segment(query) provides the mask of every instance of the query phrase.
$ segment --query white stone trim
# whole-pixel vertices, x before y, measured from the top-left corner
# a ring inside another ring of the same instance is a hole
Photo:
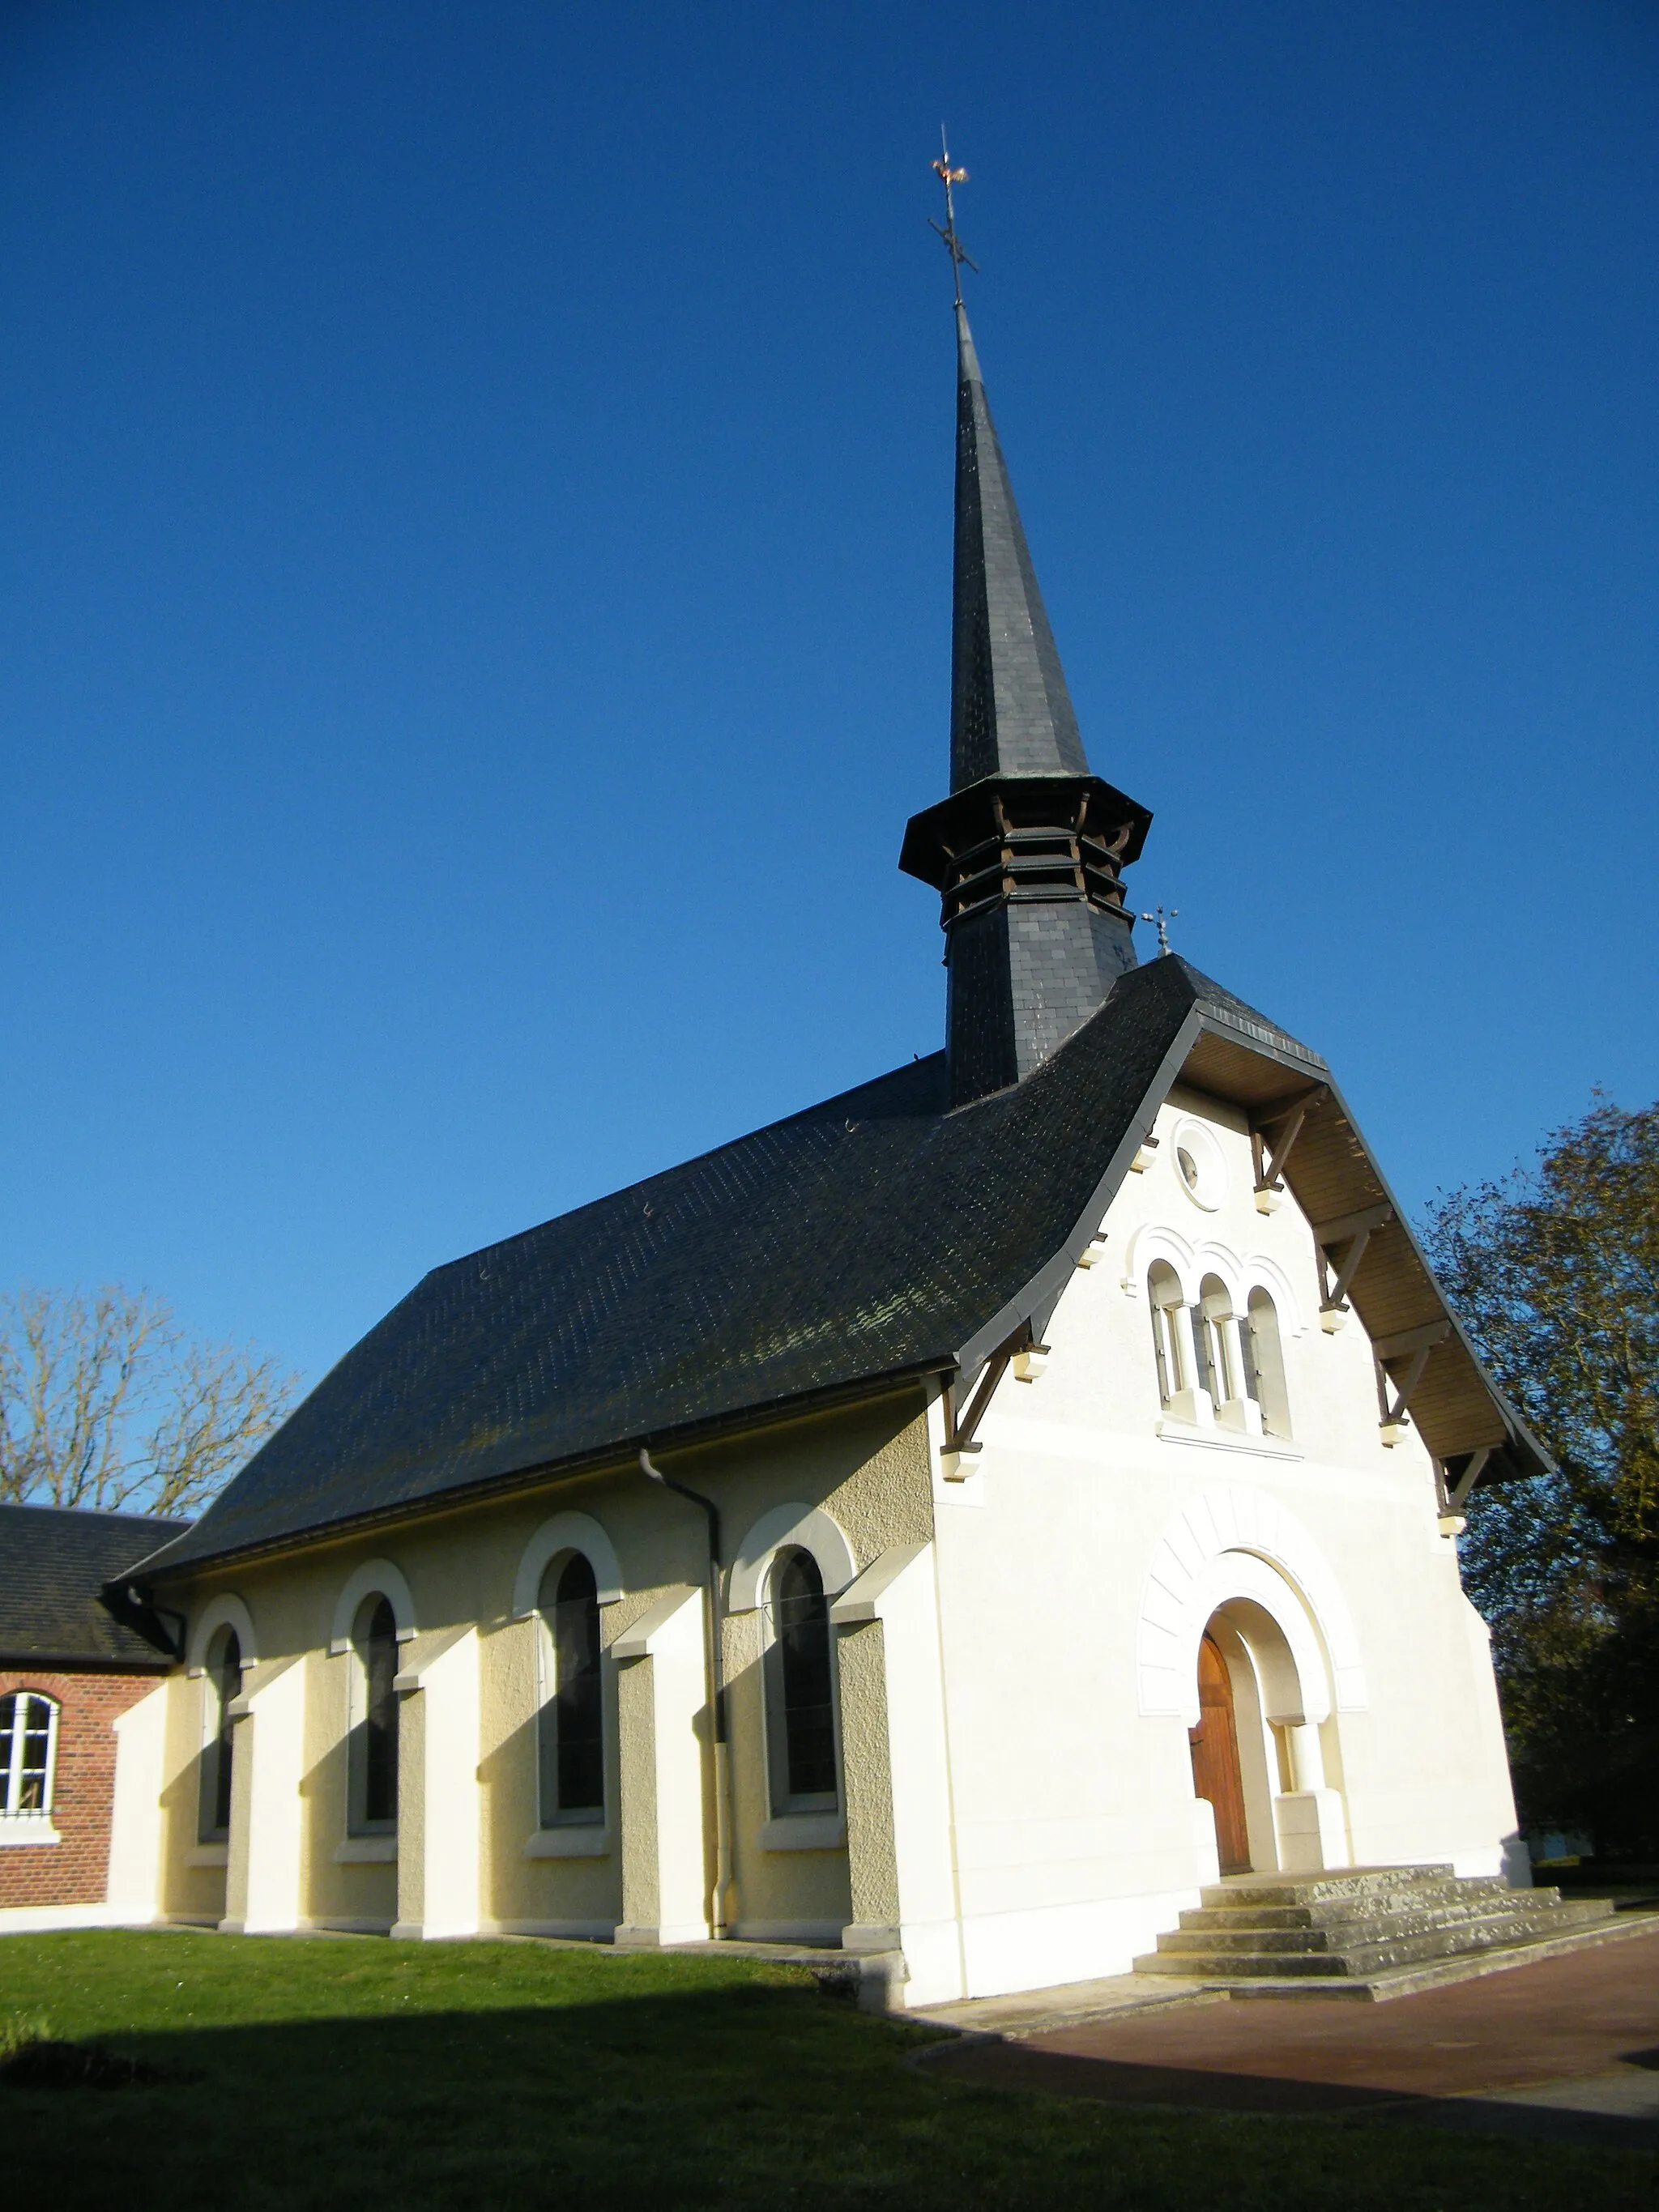
[[[1154,1550],[1145,1587],[1136,1642],[1139,1711],[1146,1716],[1180,1717],[1190,1726],[1198,1723],[1196,1668],[1199,1644],[1210,1616],[1231,1594],[1261,1602],[1283,1627],[1305,1607],[1302,1623],[1318,1633],[1316,1644],[1291,1642],[1299,1668],[1319,1659],[1319,1682],[1304,1678],[1301,1690],[1310,1721],[1324,1717],[1330,1709],[1330,1692],[1322,1686],[1326,1665],[1338,1711],[1365,1710],[1369,1701],[1364,1669],[1350,1611],[1334,1573],[1310,1532],[1290,1510],[1261,1491],[1229,1486],[1207,1489],[1168,1522]],[[1258,1571],[1261,1562],[1273,1573],[1265,1583]]]
[[[1206,1213],[1215,1213],[1224,1205],[1231,1181],[1225,1154],[1214,1130],[1202,1119],[1190,1113],[1182,1115],[1167,1135],[1167,1150],[1163,1151],[1176,1185],[1188,1202]],[[1176,1152],[1184,1146],[1192,1158],[1198,1178],[1197,1188],[1189,1187],[1181,1170]]]
[[[1189,1241],[1162,1224],[1152,1223],[1136,1228],[1126,1246],[1122,1285],[1126,1297],[1141,1298],[1151,1267],[1161,1259],[1171,1267],[1179,1279],[1184,1304],[1194,1301],[1201,1270],[1197,1267],[1194,1249]]]
[[[1213,1238],[1194,1243],[1163,1223],[1147,1223],[1135,1229],[1126,1247],[1122,1288],[1127,1297],[1142,1298],[1150,1267],[1161,1259],[1171,1267],[1180,1281],[1183,1304],[1196,1304],[1204,1276],[1213,1273],[1225,1285],[1236,1315],[1246,1311],[1250,1290],[1263,1287],[1273,1298],[1282,1331],[1300,1336],[1308,1326],[1304,1307],[1285,1269],[1275,1261],[1256,1251],[1242,1255]]]
[[[398,1855],[397,1834],[348,1837],[337,1844],[332,1855],[336,1864],[371,1863],[395,1863]]]
[[[573,1822],[567,1826],[538,1830],[526,1841],[522,1856],[530,1860],[574,1859],[596,1859],[611,1856],[615,1835],[608,1820],[590,1823]]]
[[[468,1636],[475,1632],[472,1624],[467,1622],[438,1632],[428,1639],[414,1664],[402,1668],[393,1675],[392,1689],[398,1693],[412,1693],[426,1689],[430,1671]]]
[[[256,1636],[251,1614],[245,1601],[232,1592],[222,1592],[210,1600],[191,1626],[188,1648],[187,1667],[190,1676],[199,1676],[204,1669],[208,1647],[214,1634],[222,1626],[230,1626],[238,1638],[244,1669],[258,1663]]]
[[[926,1542],[889,1547],[830,1605],[830,1621],[836,1626],[854,1626],[884,1618],[883,1601],[890,1586],[929,1547]]]
[[[621,1662],[653,1656],[658,1649],[658,1640],[688,1605],[702,1605],[703,1592],[693,1587],[680,1585],[671,1588],[654,1601],[610,1647],[611,1657]]]
[[[1281,1333],[1300,1337],[1309,1326],[1305,1310],[1287,1273],[1274,1261],[1255,1253],[1246,1257],[1241,1265],[1237,1294],[1243,1302],[1237,1310],[1242,1312],[1247,1309],[1249,1292],[1258,1287],[1267,1291],[1274,1303]]]
[[[855,1579],[859,1570],[853,1547],[844,1531],[823,1509],[787,1503],[768,1512],[751,1526],[738,1547],[730,1574],[726,1610],[732,1613],[754,1610],[760,1603],[767,1572],[776,1553],[785,1547],[802,1548],[812,1556],[822,1575],[826,1594],[832,1600]]]
[[[1204,1425],[1180,1420],[1165,1413],[1158,1421],[1156,1432],[1161,1443],[1190,1446],[1274,1461],[1304,1462],[1306,1452],[1296,1444],[1268,1434],[1255,1435],[1212,1424]]]
[[[528,1619],[536,1610],[541,1580],[550,1563],[562,1552],[578,1552],[586,1556],[594,1572],[599,1603],[603,1606],[618,1601],[625,1593],[619,1563],[610,1537],[599,1522],[587,1514],[568,1510],[556,1514],[541,1524],[525,1546],[515,1576],[512,1608],[514,1619]]]
[[[351,1574],[337,1599],[329,1648],[332,1656],[342,1656],[350,1649],[351,1632],[362,1601],[372,1595],[383,1595],[392,1607],[398,1642],[409,1641],[416,1632],[416,1617],[410,1589],[401,1571],[387,1559],[377,1558],[362,1563]]]
[[[73,1904],[0,1907],[0,1936],[105,1926],[145,1926],[155,1924],[154,1918],[144,1920],[107,1900]]]
[[[842,1850],[847,1841],[845,1814],[840,1812],[786,1814],[775,1815],[763,1824],[758,1833],[758,1848],[764,1852]]]
[[[60,1834],[53,1824],[50,1811],[0,1815],[0,1848],[56,1845],[60,1840]]]

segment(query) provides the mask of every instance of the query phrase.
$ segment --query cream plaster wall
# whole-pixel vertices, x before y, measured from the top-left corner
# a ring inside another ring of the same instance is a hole
[[[608,1936],[624,1917],[618,1813],[622,1711],[615,1664],[607,1666],[607,1823],[574,1846],[582,1856],[550,1855],[537,1828],[536,1620],[514,1618],[514,1584],[526,1547],[555,1509],[596,1517],[615,1547],[622,1577],[622,1596],[601,1609],[606,1651],[667,1595],[702,1587],[706,1532],[702,1515],[631,1469],[418,1521],[356,1540],[311,1547],[287,1559],[206,1577],[171,1595],[193,1620],[228,1594],[246,1605],[257,1632],[260,1662],[251,1684],[281,1668],[301,1668],[304,1689],[294,1705],[300,1742],[297,1895],[301,1923],[377,1930],[401,1923],[411,1930],[434,1917],[428,1905],[403,1909],[431,1887],[424,1876],[435,1817],[429,1804],[433,1761],[426,1751],[426,1714],[407,1692],[400,1700],[401,1762],[418,1754],[421,1787],[410,1781],[404,1805],[422,1807],[420,1838],[399,1837],[402,1862],[365,1863],[337,1856],[346,1839],[349,1653],[330,1652],[342,1589],[366,1561],[391,1562],[407,1585],[415,1632],[400,1650],[400,1667],[418,1669],[448,1636],[475,1629],[478,1710],[476,1767],[450,1783],[477,1789],[477,1924],[512,1931]],[[847,1535],[860,1569],[894,1543],[925,1540],[931,1531],[929,1455],[918,1393],[672,1457],[672,1472],[720,1504],[728,1557],[757,1521],[786,1502],[823,1507]],[[762,1848],[767,1819],[758,1705],[759,1615],[743,1613],[727,1625],[738,1828],[732,1839],[739,1926],[769,1932],[836,1940],[852,1913],[846,1850],[781,1851]],[[200,1749],[200,1681],[175,1676],[167,1683],[159,1879],[162,1911],[215,1922],[226,1916],[226,1870],[192,1865]],[[564,1854],[573,1831],[560,1832],[550,1850]],[[239,1757],[255,1740],[239,1724]]]

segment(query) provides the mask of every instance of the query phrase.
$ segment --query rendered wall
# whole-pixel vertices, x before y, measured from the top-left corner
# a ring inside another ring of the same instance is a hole
[[[605,1666],[607,1818],[602,1831],[541,1832],[537,1803],[537,1620],[514,1617],[514,1582],[527,1544],[552,1514],[576,1511],[599,1519],[618,1557],[623,1595],[600,1609],[605,1652],[663,1600],[703,1586],[706,1534],[702,1515],[631,1471],[411,1522],[359,1541],[313,1546],[285,1560],[208,1577],[167,1595],[195,1620],[216,1596],[232,1592],[249,1607],[261,1657],[244,1686],[256,1689],[285,1672],[284,1711],[300,1814],[290,1859],[298,1923],[356,1929],[457,1930],[471,1917],[480,1929],[608,1936],[625,1918],[619,1810],[624,1717],[617,1665]],[[860,1568],[894,1543],[927,1538],[932,1525],[925,1417],[917,1393],[674,1458],[674,1474],[718,1499],[729,1547],[775,1506],[797,1501],[828,1510],[845,1532]],[[470,1632],[477,1710],[477,1742],[469,1756],[453,1723],[440,1743],[431,1731],[432,1688],[426,1683],[400,1692],[400,1767],[406,1789],[392,1856],[373,1856],[347,1836],[347,1741],[351,1655],[330,1650],[341,1594],[355,1571],[377,1558],[389,1560],[410,1594],[415,1632],[400,1647],[400,1680],[412,1684]],[[755,1619],[728,1624],[737,1827],[732,1850],[739,1926],[834,1939],[852,1914],[846,1849],[793,1852],[763,1848],[767,1814]],[[173,1918],[240,1923],[244,1889],[232,1898],[229,1866],[204,1864],[196,1831],[202,1724],[202,1684],[182,1674],[169,1680],[160,1836],[161,1910]],[[446,1829],[453,1901],[431,1871],[436,1794],[470,1793],[474,1875]],[[237,1721],[238,1803],[252,1806],[242,1768],[258,1765],[259,1716]],[[696,1847],[713,1869],[713,1796],[708,1797]],[[706,1741],[708,1713],[695,1717]]]
[[[1185,1715],[1143,1710],[1142,1614],[1164,1603],[1148,1579],[1172,1528],[1189,1591],[1224,1590],[1231,1562],[1271,1546],[1322,1559],[1358,1645],[1362,1674],[1328,1681],[1332,1710],[1315,1730],[1355,1863],[1450,1860],[1462,1873],[1498,1871],[1515,1820],[1484,1633],[1459,1589],[1454,1544],[1439,1534],[1431,1461],[1414,1431],[1391,1450],[1381,1444],[1373,1359],[1357,1314],[1334,1335],[1319,1328],[1316,1245],[1291,1198],[1270,1217],[1255,1211],[1248,1133],[1240,1115],[1178,1091],[1159,1115],[1154,1165],[1126,1179],[1091,1267],[1077,1270],[1046,1332],[1051,1355],[1039,1380],[1002,1383],[980,1432],[984,1449],[963,1483],[935,1482],[942,1625],[967,1990],[975,1995],[1123,1970],[1213,1874],[1212,1835],[1193,1794]],[[1164,1422],[1144,1276],[1155,1226],[1239,1261],[1273,1262],[1294,1435],[1289,1445]],[[1214,1212],[1197,1207],[1177,1181],[1172,1134],[1184,1113],[1199,1112],[1218,1137],[1228,1167],[1226,1199]],[[1190,1510],[1206,1528],[1225,1524],[1206,1567],[1182,1516]]]

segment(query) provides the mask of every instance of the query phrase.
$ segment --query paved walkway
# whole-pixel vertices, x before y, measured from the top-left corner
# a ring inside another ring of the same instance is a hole
[[[1270,2112],[1373,2114],[1448,2126],[1659,2149],[1659,1929],[1650,1936],[1556,1958],[1378,2006],[1273,2001],[1212,2004],[1079,2021],[1012,2042],[981,2039],[931,2048],[927,2061],[957,2078],[1115,2102]]]

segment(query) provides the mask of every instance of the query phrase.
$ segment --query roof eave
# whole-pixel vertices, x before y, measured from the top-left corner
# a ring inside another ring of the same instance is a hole
[[[641,1447],[656,1453],[692,1448],[732,1435],[862,1402],[954,1370],[954,1354],[943,1350],[915,1361],[815,1390],[763,1401],[691,1422],[656,1428],[566,1458],[532,1462],[482,1483],[458,1485],[384,1508],[240,1545],[191,1555],[169,1566],[167,1547],[125,1572],[120,1582],[143,1589],[198,1572],[289,1554],[317,1543],[343,1541],[433,1513],[464,1510],[536,1487],[588,1478],[631,1466]]]
[[[1504,1431],[1504,1443],[1492,1448],[1507,1460],[1510,1474],[1552,1472],[1554,1462],[1513,1408],[1486,1369],[1458,1316],[1445,1298],[1401,1207],[1322,1058],[1302,1048],[1291,1048],[1219,1009],[1197,1003],[1183,1019],[1125,1133],[1065,1243],[1048,1262],[957,1351],[957,1367],[965,1385],[1023,1324],[1040,1339],[1061,1294],[1126,1178],[1137,1151],[1154,1126],[1158,1109],[1185,1071],[1198,1040],[1207,1035],[1284,1069],[1289,1077],[1323,1086],[1364,1157],[1366,1167],[1392,1209],[1394,1222],[1419,1272],[1435,1310],[1432,1318],[1450,1322],[1451,1341],[1467,1360]],[[1348,1294],[1367,1329],[1366,1299],[1358,1276]],[[1481,1446],[1453,1443],[1435,1456],[1444,1459]],[[1297,1189],[1294,1152],[1284,1172],[1294,1194]]]

